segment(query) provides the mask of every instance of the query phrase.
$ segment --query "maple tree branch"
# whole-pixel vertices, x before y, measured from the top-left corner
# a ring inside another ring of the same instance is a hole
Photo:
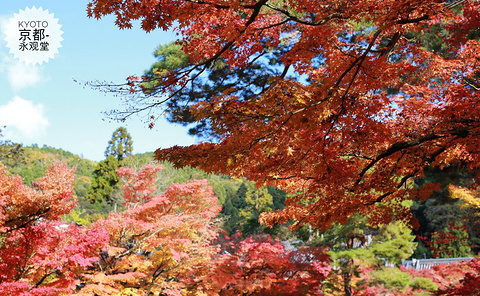
[[[355,186],[359,184],[367,172],[375,165],[381,160],[390,156],[395,153],[405,149],[420,145],[426,142],[438,139],[446,136],[440,135],[435,133],[432,133],[410,141],[398,142],[390,146],[388,149],[381,153],[366,166],[365,166],[363,170],[359,173],[357,181],[355,182]]]
[[[232,6],[225,5],[215,4],[211,2],[203,1],[186,0],[184,1],[200,5],[210,5],[218,9],[230,9],[231,7]]]
[[[163,87],[163,89],[167,89],[168,87],[173,85],[178,82],[181,78],[186,77],[194,71],[199,70],[193,77],[187,79],[186,83],[182,83],[179,89],[172,93],[166,98],[160,101],[148,105],[144,107],[138,108],[132,111],[118,112],[124,115],[123,120],[137,113],[148,110],[161,105],[168,101],[177,95],[187,87],[188,82],[192,82],[196,79],[215,61],[224,53],[234,45],[236,39],[232,39],[225,44],[223,46],[215,55],[195,65],[190,69],[187,70],[179,76],[174,79],[169,85]],[[239,30],[239,36],[246,32],[247,28],[253,23],[259,14],[262,7],[269,0],[262,0],[253,5],[243,6],[244,8],[253,9],[253,11],[249,18],[245,24],[243,29]],[[188,1],[193,3],[202,4],[211,4],[213,3],[201,1]],[[225,6],[224,8],[229,8],[229,6]],[[124,85],[129,85],[128,83]]]
[[[453,2],[449,4],[445,5],[445,8],[450,9],[456,8],[455,7],[465,3],[467,1],[465,0],[459,0],[454,2]],[[477,0],[473,0],[474,3]]]
[[[381,30],[377,30],[373,36],[373,38],[366,49],[362,55],[352,66],[349,71],[353,69],[353,65],[357,64],[357,67],[342,97],[341,96],[342,104],[351,87],[352,86],[355,79],[358,74],[363,63],[374,44],[381,32]],[[336,85],[337,88],[339,85],[339,81]]]
[[[417,18],[411,19],[402,19],[397,21],[397,24],[401,24],[400,25],[404,24],[417,23],[426,20],[430,19],[428,15],[424,15],[422,16]]]
[[[164,260],[165,256],[162,256],[162,260],[161,261],[158,265],[153,272],[151,276],[152,278],[150,282],[149,287],[152,287],[159,276],[167,270],[167,269],[163,267],[167,266],[167,262],[168,263],[165,259]]]
[[[54,274],[58,274],[60,272],[56,269],[55,269],[50,272],[46,272],[44,276],[41,278],[39,280],[35,285],[36,289],[37,288],[41,285],[42,285],[45,280],[50,276]]]
[[[330,89],[325,98],[318,101],[302,108],[294,111],[290,111],[288,117],[278,126],[272,131],[261,137],[254,139],[250,144],[248,149],[250,149],[256,144],[274,134],[278,132],[281,128],[287,124],[294,115],[304,111],[310,108],[318,105],[328,100],[332,97],[334,93],[339,87],[342,81],[351,70],[356,66],[357,67],[349,83],[347,88],[341,98],[342,103],[349,91],[351,86],[359,72],[362,64],[373,46],[376,40],[381,33],[381,30],[377,30],[374,34],[372,39],[362,55],[356,58],[355,60],[340,76],[333,87]],[[334,119],[332,125],[327,133],[324,137],[324,140],[328,134],[332,129],[334,123],[342,111],[338,112],[338,113],[333,115]]]
[[[128,118],[133,115],[144,111],[153,109],[153,108],[161,105],[170,100],[177,95],[187,87],[188,83],[193,81],[197,78],[207,69],[209,65],[205,63],[193,66],[189,69],[175,73],[176,77],[168,84],[162,86],[162,89],[167,89],[175,84],[184,77],[188,77],[195,69],[200,71],[193,76],[187,79],[185,83],[181,84],[179,89],[176,90],[167,97],[163,99],[153,103],[148,104],[144,107],[138,107],[133,110],[122,111],[114,110],[113,112],[116,114],[122,115],[120,120],[124,121]],[[128,91],[121,88],[123,86],[131,86],[131,83],[128,82],[123,84],[112,84],[108,85],[102,84],[90,84],[91,88],[110,87],[120,87],[119,92],[127,92],[131,93],[136,91]],[[157,93],[153,93],[147,95],[139,100],[142,100],[148,97],[157,96]],[[152,79],[142,81],[141,83],[156,81],[159,79],[152,78]]]
[[[374,200],[363,204],[365,206],[370,206],[381,202],[387,197],[393,194],[399,189],[406,184],[406,183],[412,176],[413,178],[418,171],[418,170],[413,173],[403,177],[397,186],[394,191],[390,191],[381,195]]]
[[[465,83],[466,84],[472,88],[477,91],[480,91],[480,88],[474,80],[466,77],[463,78],[463,79]]]
[[[232,6],[226,5],[222,5],[215,3],[204,1],[186,0],[184,1],[188,2],[193,3],[201,5],[211,5],[218,9],[230,9],[231,7]],[[255,7],[255,5],[246,5],[242,4],[240,5],[242,8],[249,9],[254,9]]]
[[[431,133],[409,141],[398,142],[390,146],[388,149],[381,153],[374,159],[359,173],[357,181],[355,182],[355,186],[359,184],[368,171],[376,165],[381,160],[390,156],[395,153],[412,147],[419,146],[427,142],[439,139],[448,137],[455,136],[452,141],[459,138],[464,138],[471,134],[472,134],[471,130],[464,128],[457,128],[445,133]],[[444,144],[436,151],[430,154],[425,161],[429,163],[433,162],[437,156],[446,150],[447,148],[446,144]]]
[[[254,5],[252,6],[245,6],[243,7],[253,9],[253,13],[250,16],[245,25],[243,29],[239,30],[240,35],[244,33],[250,25],[254,22],[260,11],[262,7],[269,0],[261,0]],[[221,50],[217,52],[214,56],[208,59],[200,64],[198,65],[208,65],[212,62],[217,59],[227,50],[233,45],[236,40],[234,39],[225,44]]]
[[[251,7],[249,8],[253,9],[253,13],[250,16],[245,25],[243,29],[239,30],[240,35],[242,35],[247,29],[255,20],[259,13],[261,9],[261,7],[269,0],[261,0]],[[216,60],[235,43],[235,39],[228,41],[214,56],[195,66],[209,65],[214,61]]]
[[[291,14],[291,13],[284,9],[279,8],[267,3],[265,6],[284,15],[290,20],[294,21],[301,24],[312,26],[319,26],[324,24],[333,19],[343,19],[343,15],[339,13],[333,13],[319,20],[314,22],[303,20]]]
[[[39,219],[47,213],[49,212],[51,208],[49,207],[43,208],[43,207],[39,209],[38,208],[37,212],[31,213],[27,215],[13,218],[10,219],[5,221],[5,226],[9,228],[6,232],[11,232],[19,229],[24,228],[29,224]],[[22,220],[22,224],[12,227],[7,226],[9,225],[16,224],[16,223]]]
[[[447,149],[447,145],[442,145],[442,146],[429,156],[426,160],[427,164],[433,162],[436,158],[438,156],[442,153]],[[402,178],[398,185],[396,186],[396,190],[398,190],[407,183],[408,179],[409,179],[415,176],[420,170],[420,168],[418,168],[411,173],[403,177]],[[374,200],[370,202],[365,203],[364,205],[367,206],[373,205],[373,204],[381,202],[387,197],[395,193],[397,191],[391,191],[381,195]]]
[[[291,66],[291,64],[287,64],[287,66],[286,64],[284,70],[280,76],[280,78],[283,78],[281,79],[285,78],[286,74],[287,76],[288,71]]]
[[[264,5],[269,1],[267,0],[260,0],[260,1],[256,3],[253,7],[250,7],[253,9],[253,13],[252,14],[248,20],[245,25],[245,28],[241,31],[242,33],[245,32],[245,31],[251,23],[253,23],[258,15],[263,5]]]
[[[423,15],[423,16],[411,19],[406,19],[398,20],[397,23],[398,24],[402,25],[403,24],[417,23],[425,20],[429,20],[430,18],[428,14]],[[446,9],[450,9],[450,10],[456,7],[465,3],[467,1],[463,0],[460,0],[447,4],[444,6]],[[473,2],[477,1],[479,0],[473,0]]]
[[[150,234],[146,236],[141,240],[135,243],[135,245],[124,252],[116,255],[113,257],[117,260],[124,257],[125,256],[131,254],[137,250],[140,246],[142,244],[147,240],[159,233],[159,232],[163,230],[163,228],[160,228]]]
[[[278,23],[269,25],[264,27],[256,28],[255,30],[263,31],[274,27],[280,26],[288,22],[289,20],[290,19],[286,19]]]
[[[368,46],[364,51],[364,52],[361,56],[356,58],[354,62],[350,66],[350,67],[345,70],[339,78],[334,86],[329,92],[327,96],[326,100],[330,99],[334,92],[340,85],[341,82],[352,69],[357,66],[355,71],[344,93],[340,99],[342,101],[340,110],[335,114],[333,115],[333,119],[329,129],[328,129],[326,133],[323,137],[323,149],[325,149],[327,137],[333,129],[339,117],[345,110],[344,106],[344,102],[346,97],[358,74],[363,63],[374,44],[381,32],[381,30],[377,30],[373,36],[373,38],[370,42]],[[328,162],[323,153],[323,160],[329,170],[330,168]]]
[[[351,157],[360,158],[372,161],[374,160],[374,158],[367,156],[355,153],[351,153],[342,155],[340,156],[344,157]]]
[[[333,87],[330,89],[325,98],[303,108],[291,112],[291,114],[294,114],[302,112],[307,109],[318,105],[324,102],[332,97],[335,91],[339,88],[341,83],[348,73],[356,66],[358,66],[347,88],[342,97],[342,100],[346,96],[350,88],[359,72],[361,65],[370,51],[381,32],[381,30],[377,30],[374,34],[372,39],[362,55],[360,57],[356,57],[354,61],[350,65],[339,77]]]

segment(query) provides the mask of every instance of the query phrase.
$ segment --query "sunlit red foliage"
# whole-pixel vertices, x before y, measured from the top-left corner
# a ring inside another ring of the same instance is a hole
[[[24,185],[20,177],[9,174],[4,166],[0,166],[0,201],[1,207],[0,218],[0,295],[66,295],[71,293],[75,287],[77,274],[82,272],[98,260],[98,251],[106,245],[107,233],[101,229],[89,229],[75,225],[66,225],[60,222],[60,217],[69,212],[76,203],[73,198],[73,171],[62,164],[54,164],[40,181],[34,183],[33,187]]]
[[[440,291],[437,295],[448,295],[452,296],[457,295],[480,295],[480,258],[475,258],[467,264],[466,263],[466,268],[469,269],[465,276],[460,280],[458,284],[448,286]]]
[[[156,173],[161,168],[146,164],[138,173],[128,168],[119,169],[119,174],[125,178],[124,193],[127,209],[121,213],[111,213],[105,220],[101,219],[92,225],[93,229],[105,229],[109,235],[109,244],[102,254],[99,262],[89,272],[82,275],[83,286],[78,295],[116,295],[116,293],[126,293],[130,295],[148,295],[148,293],[172,295],[179,295],[199,277],[208,271],[211,257],[219,250],[212,242],[217,236],[218,230],[216,216],[220,210],[211,188],[205,180],[197,180],[182,184],[173,184],[162,194],[157,193],[155,187]]]
[[[239,240],[233,239],[223,253],[213,258],[209,273],[196,280],[200,290],[208,295],[323,295],[322,287],[331,270],[329,258],[324,249],[301,247],[297,249],[288,249],[278,241],[274,241],[268,238],[250,238]]]
[[[155,195],[156,191],[156,184],[155,184],[157,176],[156,173],[162,169],[162,166],[147,165],[142,168],[140,172],[136,173],[133,169],[129,168],[120,168],[116,171],[118,177],[123,178],[124,184],[122,187],[124,199],[124,206],[131,207],[137,204],[142,204],[148,202]]]
[[[467,265],[465,261],[460,263],[452,264],[440,264],[428,269],[427,268],[420,270],[413,268],[408,268],[400,267],[400,270],[407,273],[414,278],[417,277],[421,277],[428,278],[432,279],[434,283],[438,285],[439,289],[445,289],[452,286],[457,286],[459,282],[465,275],[465,274],[471,270]]]

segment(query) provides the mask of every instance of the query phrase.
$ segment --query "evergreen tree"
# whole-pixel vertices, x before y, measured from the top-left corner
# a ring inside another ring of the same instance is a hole
[[[328,247],[331,249],[330,253],[337,271],[343,280],[342,286],[346,296],[353,296],[352,283],[352,279],[360,273],[359,268],[361,263],[369,265],[374,261],[374,253],[366,249],[367,243],[367,235],[366,231],[369,227],[367,221],[367,217],[356,214],[349,219],[349,223],[343,225],[336,223],[331,227],[322,232],[315,240],[313,244],[319,246]],[[312,238],[309,235],[309,240]]]
[[[409,258],[413,254],[417,244],[413,242],[415,235],[412,235],[412,231],[408,226],[403,223],[395,221],[387,225],[381,225],[378,229],[378,233],[374,236],[373,241],[370,247],[375,255],[382,260],[384,260],[389,263],[400,264],[402,260]]]
[[[130,135],[124,127],[119,127],[113,134],[111,140],[109,140],[105,153],[106,159],[99,162],[93,174],[93,179],[90,187],[87,193],[87,199],[92,203],[99,203],[106,202],[110,205],[117,205],[120,199],[121,199],[119,179],[115,171],[120,168],[124,159],[131,154],[133,147],[132,148],[133,143]]]
[[[244,208],[247,204],[246,203],[246,197],[248,189],[246,184],[247,183],[243,182],[242,183],[240,186],[232,199],[232,205],[239,210]]]
[[[114,197],[114,192],[120,179],[117,176],[116,171],[119,167],[119,161],[113,155],[109,155],[105,160],[99,162],[96,169],[93,173],[94,177],[93,177],[91,185],[87,192],[87,199],[92,203],[101,203],[105,201],[110,204],[112,204],[115,202]]]
[[[232,195],[226,197],[225,203],[222,209],[221,214],[225,216],[226,219],[224,223],[224,227],[228,234],[230,235],[241,229],[239,222],[241,221],[240,215],[240,211],[245,208],[246,204],[245,200],[247,191],[248,189],[245,183],[246,182],[242,182],[236,192]]]
[[[285,204],[284,204],[287,197],[287,193],[286,192],[275,187],[268,186],[267,189],[268,189],[268,193],[272,196],[273,200],[273,210],[280,210],[284,208],[285,206]]]
[[[111,141],[109,139],[108,145],[105,152],[105,157],[112,155],[121,163],[124,158],[132,153],[133,147],[133,143],[132,139],[130,135],[124,127],[120,127],[113,133]]]
[[[239,215],[239,210],[234,207],[230,198],[227,198],[225,203],[222,209],[221,214],[225,217],[224,228],[228,235],[235,233],[238,229]]]
[[[372,227],[368,222],[368,217],[355,214],[349,219],[349,223],[343,225],[336,223],[328,229],[321,232],[315,239],[313,243],[315,245],[329,247],[331,251],[329,253],[334,261],[334,265],[337,271],[343,280],[342,287],[338,289],[343,289],[346,295],[354,295],[354,282],[365,276],[363,269],[374,269],[380,273],[387,269],[383,268],[386,262],[400,264],[401,260],[409,258],[413,253],[416,245],[413,241],[415,236],[411,234],[411,229],[401,222],[395,221],[387,225],[380,225],[377,227]],[[405,275],[399,274],[400,277]]]
[[[463,227],[463,225],[453,225],[452,220],[456,223],[463,221],[467,228],[469,235],[466,245],[473,246],[477,245],[480,241],[479,236],[480,233],[477,215],[478,211],[471,207],[465,207],[464,203],[459,197],[458,192],[454,188],[470,188],[477,178],[476,173],[471,171],[461,163],[440,169],[439,167],[430,167],[426,168],[424,178],[415,180],[416,186],[421,186],[428,183],[438,184],[438,190],[434,191],[428,200],[420,201],[416,200],[413,204],[412,209],[413,214],[419,221],[420,227],[414,231],[417,236],[425,239],[418,241],[418,249],[415,253],[415,258],[423,258],[425,254],[435,257],[440,255],[432,249],[425,246],[425,242],[434,241],[433,235],[448,235],[451,226],[458,227]],[[473,249],[478,252],[478,247]]]

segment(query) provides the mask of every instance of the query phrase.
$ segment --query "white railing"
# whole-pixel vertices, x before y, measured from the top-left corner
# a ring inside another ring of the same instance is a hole
[[[460,257],[458,258],[450,258],[428,259],[418,259],[406,260],[402,260],[402,266],[409,268],[414,268],[418,270],[429,269],[433,266],[441,264],[447,264],[458,263],[463,261],[467,262],[473,259],[475,257]]]

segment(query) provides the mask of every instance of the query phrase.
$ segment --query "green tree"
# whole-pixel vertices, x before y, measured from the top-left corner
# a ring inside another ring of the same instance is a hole
[[[397,264],[401,264],[401,261],[412,256],[417,245],[417,243],[413,242],[415,238],[410,227],[401,222],[395,221],[387,225],[380,225],[378,229],[378,233],[376,234],[370,247],[375,255],[382,260],[384,260],[389,263]]]
[[[271,211],[273,207],[273,198],[266,187],[263,187],[258,189],[254,188],[251,188],[247,191],[245,201],[247,205],[251,210],[251,211],[260,213],[266,211]]]
[[[93,173],[93,177],[91,185],[87,192],[87,199],[92,203],[101,203],[105,201],[110,204],[117,202],[114,197],[114,190],[118,187],[119,179],[117,176],[116,171],[119,167],[119,161],[113,155],[109,155],[106,159],[98,163],[97,167]]]
[[[121,163],[125,157],[131,154],[133,149],[133,143],[132,139],[130,135],[124,127],[119,127],[113,134],[111,140],[108,141],[108,145],[105,152],[105,157],[112,155]]]
[[[225,196],[221,216],[225,218],[224,227],[228,234],[230,235],[240,230],[244,237],[253,234],[268,234],[275,237],[279,235],[280,230],[286,228],[279,225],[272,228],[265,227],[259,223],[259,218],[260,214],[267,211],[278,210],[284,207],[283,203],[286,198],[286,192],[273,187],[266,187],[256,188],[255,183],[241,179],[235,190],[231,179],[223,179],[222,183],[225,188]],[[287,236],[291,231],[287,231]]]
[[[222,209],[221,213],[226,219],[224,223],[224,227],[228,234],[230,235],[241,229],[240,222],[241,220],[240,215],[240,211],[246,207],[246,201],[245,203],[246,194],[248,190],[246,183],[242,182],[234,194],[226,197],[225,203]]]
[[[334,261],[333,263],[338,273],[343,279],[342,288],[347,296],[353,295],[352,284],[352,278],[360,276],[360,265],[371,265],[375,259],[374,253],[366,249],[368,239],[367,234],[368,225],[366,217],[355,214],[349,219],[349,223],[343,225],[335,223],[329,228],[323,231],[317,236],[313,242],[314,245],[328,247],[332,250],[329,253]]]
[[[242,182],[232,199],[232,204],[235,208],[240,209],[246,207],[246,197],[248,189],[247,184],[244,182]]]
[[[287,198],[287,194],[286,192],[275,187],[268,186],[268,192],[271,196],[272,194],[273,202],[273,210],[280,210],[284,208],[285,206],[285,204],[284,203]]]
[[[238,230],[239,214],[239,210],[233,206],[232,202],[230,198],[227,198],[221,212],[221,216],[225,218],[224,223],[224,228],[226,231],[228,235],[230,235],[234,233]]]
[[[357,290],[362,291],[362,295],[376,296],[387,295],[408,295],[425,296],[432,295],[434,291],[438,290],[438,286],[431,278],[414,276],[411,275],[407,272],[403,271],[396,267],[384,267],[384,268],[372,271],[367,275],[365,279],[360,282]]]
[[[260,225],[259,220],[258,220],[261,213],[267,211],[271,211],[273,208],[273,197],[269,193],[266,187],[258,188],[252,187],[247,190],[245,197],[245,202],[246,204],[244,208],[240,210],[239,215],[244,220],[242,224],[242,233],[247,235],[257,233],[266,230],[264,226]]]
[[[407,226],[403,223],[395,221],[387,225],[379,225],[373,228],[368,222],[368,217],[355,214],[349,219],[349,223],[345,225],[336,223],[330,228],[319,233],[312,244],[329,247],[331,251],[329,253],[334,261],[334,265],[338,273],[341,277],[343,281],[341,289],[345,292],[345,295],[354,295],[355,289],[353,283],[355,279],[362,281],[367,279],[371,276],[375,277],[383,272],[390,272],[391,270],[385,267],[385,263],[400,264],[401,260],[409,258],[414,252],[416,245],[413,241],[415,237]],[[400,274],[399,277],[409,277],[406,275]],[[339,286],[336,290],[340,290]]]
[[[124,127],[120,127],[114,131],[111,139],[108,143],[105,153],[106,159],[99,162],[93,174],[93,179],[90,187],[87,193],[87,199],[92,203],[100,203],[104,202],[116,206],[121,199],[121,192],[120,179],[117,177],[116,170],[120,168],[123,164],[124,159],[132,153],[133,147],[133,143],[130,135]]]

